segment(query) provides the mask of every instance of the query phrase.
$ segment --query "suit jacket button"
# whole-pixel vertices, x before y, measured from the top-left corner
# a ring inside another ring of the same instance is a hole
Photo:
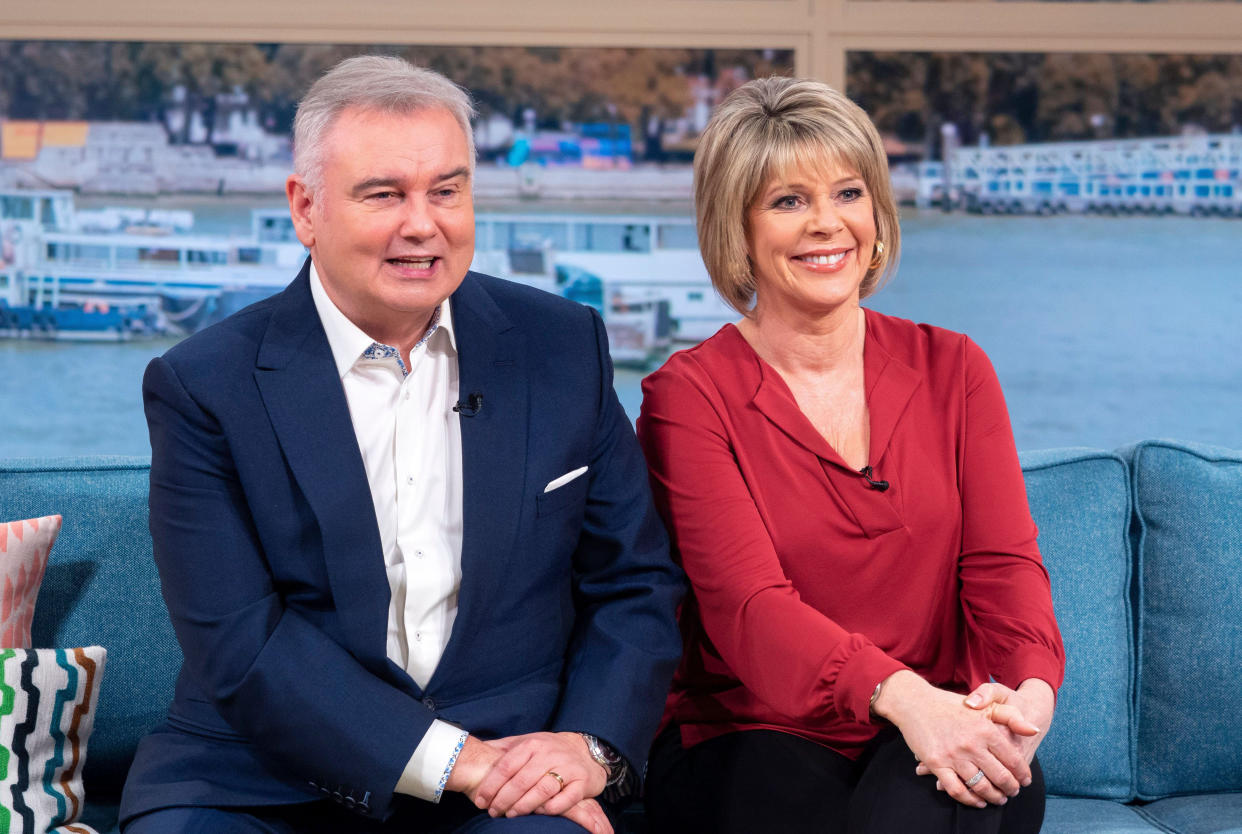
[[[434,711],[436,708],[436,704],[434,700],[430,697],[426,697],[421,701],[427,708]]]

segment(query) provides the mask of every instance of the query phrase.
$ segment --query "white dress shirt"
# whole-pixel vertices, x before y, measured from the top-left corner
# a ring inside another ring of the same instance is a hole
[[[329,298],[312,263],[310,271],[311,292],[341,379],[372,495],[390,590],[386,654],[424,689],[443,655],[455,619],[460,585],[463,515],[460,416],[451,409],[458,397],[458,359],[449,303],[441,303],[424,338],[410,351],[410,367],[405,369],[397,349],[376,343],[344,315]],[[463,730],[437,719],[418,745],[397,786],[399,792],[435,801],[463,737]]]

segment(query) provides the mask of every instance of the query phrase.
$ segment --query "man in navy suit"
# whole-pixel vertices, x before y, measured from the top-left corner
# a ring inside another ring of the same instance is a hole
[[[612,831],[598,796],[630,790],[640,778],[681,642],[673,618],[683,587],[648,493],[646,467],[614,393],[605,330],[596,312],[554,296],[468,271],[474,246],[470,104],[465,93],[441,76],[394,59],[370,56],[346,60],[318,81],[301,104],[295,126],[295,172],[286,186],[295,229],[312,256],[288,289],[179,344],[148,367],[143,391],[152,443],[150,522],[165,597],[185,659],[166,724],[141,743],[122,798],[121,819],[126,834],[184,832],[555,831]]]

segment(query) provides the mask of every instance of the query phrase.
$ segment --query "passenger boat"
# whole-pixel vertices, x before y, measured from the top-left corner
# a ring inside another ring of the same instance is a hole
[[[1051,214],[1065,212],[1113,214],[1180,214],[1194,216],[1242,217],[1242,134],[1212,134],[1171,137],[957,148],[945,163],[930,162],[921,164],[917,202],[921,205],[942,205],[985,214]]]
[[[306,256],[285,210],[257,209],[252,212],[250,235],[235,237],[193,234],[153,225],[149,212],[142,223],[117,232],[85,231],[76,217],[72,192],[12,191],[0,193],[0,321],[0,335],[23,338],[129,339],[151,334],[192,332],[286,286]],[[539,237],[524,219],[502,215],[480,215],[475,268],[555,292],[598,308],[605,322],[614,361],[644,366],[662,355],[670,346],[674,324],[669,299],[638,282],[626,283],[565,260],[556,243],[586,240],[582,255],[604,248],[608,254],[625,254],[631,274],[643,272],[642,256],[654,248],[644,241],[661,235],[660,227],[631,218],[580,223],[560,218],[559,232]],[[100,215],[96,212],[91,225],[98,229]]]

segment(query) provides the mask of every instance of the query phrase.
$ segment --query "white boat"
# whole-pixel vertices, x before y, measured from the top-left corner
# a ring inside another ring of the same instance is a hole
[[[1242,134],[1211,134],[1169,137],[956,148],[945,166],[935,162],[920,167],[919,205],[938,204],[948,192],[950,207],[960,203],[968,210],[988,214],[1053,213],[1068,212],[1115,214],[1182,214],[1196,216],[1242,217]]]
[[[0,238],[14,243],[0,254],[0,334],[49,338],[124,338],[167,330],[189,333],[284,287],[307,256],[284,209],[254,209],[248,237],[196,235],[153,226],[148,212],[141,232],[94,233],[77,228],[71,192],[0,192]],[[553,292],[596,307],[605,319],[614,361],[645,365],[662,355],[670,345],[673,326],[669,308],[676,301],[658,290],[677,291],[677,283],[626,280],[633,275],[645,276],[664,253],[647,244],[667,236],[654,221],[561,218],[561,235],[531,242],[523,219],[492,215],[480,216],[475,268]],[[621,258],[602,275],[580,261],[595,254],[616,254]],[[585,241],[579,252],[561,253],[555,244],[560,239]],[[96,229],[100,218],[87,214]],[[678,251],[671,256],[684,259],[688,253]]]
[[[609,351],[614,363],[646,368],[666,354],[672,343],[672,326],[669,301],[662,298],[640,300],[628,297],[620,288],[583,269],[559,266],[549,246],[539,249],[477,250],[471,268],[477,271],[514,281],[565,297],[596,309],[603,319],[609,342]]]
[[[252,300],[274,292],[286,285],[306,254],[300,244],[266,242],[250,237],[236,238],[178,233],[152,224],[149,212],[140,232],[98,233],[78,229],[72,192],[0,192],[0,240],[8,243],[0,249],[0,332],[9,336],[64,339],[122,339],[172,330],[187,333],[229,312],[220,303],[229,293],[241,293]],[[91,223],[99,218],[86,214]]]
[[[699,253],[694,221],[687,216],[667,216],[548,213],[480,213],[476,218],[476,248],[481,252],[519,250],[551,250],[561,285],[577,270],[597,277],[607,289],[608,297],[619,306],[638,307],[648,302],[668,301],[673,340],[696,343],[714,334],[722,325],[741,317],[715,293]]]

